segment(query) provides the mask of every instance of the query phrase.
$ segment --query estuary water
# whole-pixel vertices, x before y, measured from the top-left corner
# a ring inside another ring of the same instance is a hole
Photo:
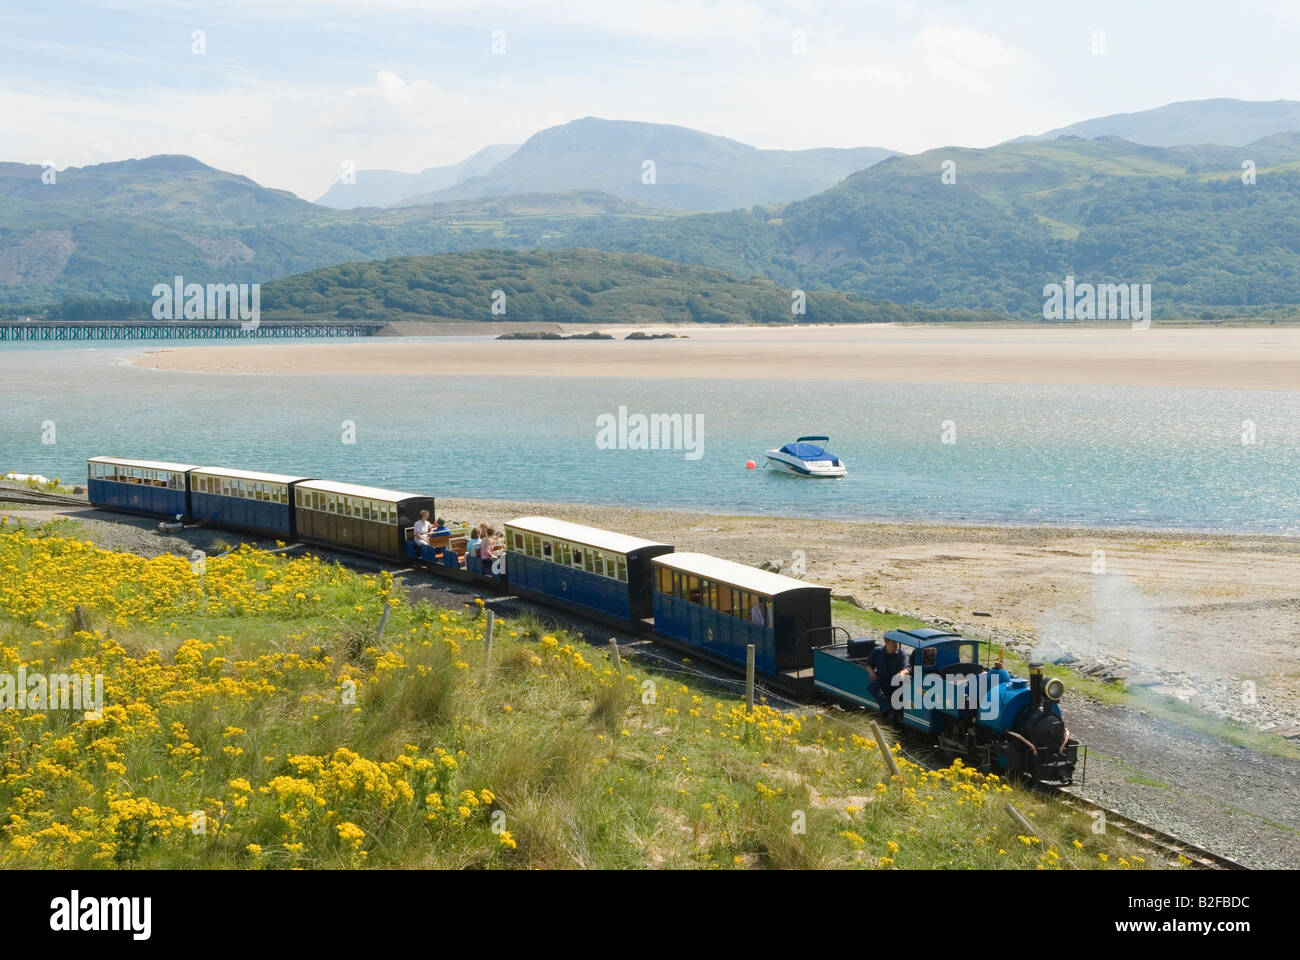
[[[450,373],[410,377],[207,374],[157,371],[125,365],[124,359],[166,344],[0,344],[0,469],[83,479],[85,457],[106,454],[294,473],[450,496],[581,502],[780,516],[1160,528],[1300,534],[1300,392],[1134,387],[669,379],[482,378],[469,382]],[[697,449],[606,449],[597,443],[600,417],[618,419],[621,406],[631,422],[636,414],[681,414],[702,427]],[[764,450],[808,434],[827,435],[850,471],[844,480],[806,480],[762,470]]]

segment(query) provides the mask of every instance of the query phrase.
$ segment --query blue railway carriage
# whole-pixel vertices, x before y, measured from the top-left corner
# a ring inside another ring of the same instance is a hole
[[[193,469],[190,473],[191,515],[195,520],[226,528],[291,539],[296,533],[292,500],[294,484],[309,478],[206,466]]]
[[[196,468],[192,465],[157,461],[106,457],[95,457],[87,459],[88,497],[90,503],[116,510],[146,515],[171,518],[188,516],[190,511],[188,472]]]
[[[656,633],[715,660],[731,665],[744,665],[748,643],[755,646],[755,671],[790,689],[811,689],[814,646],[827,642],[831,635],[830,589],[818,585],[706,555],[691,553],[674,553],[655,558],[654,611]]]
[[[428,510],[434,516],[435,502],[433,497],[373,487],[323,480],[303,480],[294,484],[294,508],[297,538],[344,550],[392,559],[405,557],[404,530],[412,526],[422,510]]]
[[[673,551],[669,545],[575,523],[533,515],[506,522],[505,529],[509,560],[508,571],[511,590],[626,623],[642,621],[652,615],[651,559]]]

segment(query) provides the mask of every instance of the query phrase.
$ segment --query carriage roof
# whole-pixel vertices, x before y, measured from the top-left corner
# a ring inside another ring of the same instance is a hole
[[[113,457],[107,456],[88,457],[87,463],[99,463],[143,469],[160,470],[175,472],[185,472],[197,468],[193,465],[159,461]]]
[[[326,480],[307,480],[298,484],[298,489],[313,490],[345,496],[375,500],[393,503],[398,503],[410,500],[433,500],[432,495],[396,491],[382,488],[357,485]]]
[[[769,596],[773,596],[796,590],[821,590],[829,592],[829,588],[819,585],[722,559],[698,553],[672,553],[653,558],[653,562],[683,572]]]
[[[279,474],[210,466],[192,468],[193,472],[201,474],[226,478],[268,483],[296,483],[310,478],[299,476],[292,476]]]
[[[529,516],[507,521],[506,527],[547,537],[573,542],[596,549],[626,554],[650,547],[665,547],[669,545],[624,534],[571,522],[542,516]]]

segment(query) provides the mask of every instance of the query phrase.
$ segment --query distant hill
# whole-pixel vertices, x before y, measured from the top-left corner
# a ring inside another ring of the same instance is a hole
[[[1043,286],[1073,274],[1080,282],[1152,283],[1155,314],[1207,319],[1300,314],[1300,132],[1279,132],[1241,146],[1210,144],[1156,146],[1113,137],[1028,140],[982,149],[951,147],[883,159],[826,189],[789,202],[694,214],[652,205],[666,200],[663,192],[625,197],[595,188],[510,193],[383,209],[330,210],[183,157],[162,157],[62,171],[55,185],[41,184],[39,167],[0,164],[0,304],[27,306],[81,296],[147,299],[153,285],[180,273],[192,282],[263,282],[339,264],[481,250],[536,250],[545,255],[576,248],[649,256],[722,271],[736,278],[764,278],[783,289],[832,290],[927,310],[972,309],[1031,319],[1041,317]],[[1242,160],[1254,163],[1255,184],[1242,183]],[[527,145],[493,171],[492,178],[526,151]],[[949,162],[956,182],[940,180]]]
[[[873,147],[790,151],[763,150],[729,139],[673,125],[611,120],[589,117],[539,132],[485,175],[466,179],[454,187],[407,196],[404,205],[525,193],[596,189],[622,198],[688,210],[721,210],[795,199],[823,190],[849,175],[893,154],[889,150]],[[643,182],[646,160],[654,163],[654,183]]]
[[[1046,132],[1037,136],[1020,138],[1016,141],[1053,139],[1059,136],[1076,136],[1086,138],[1113,136],[1137,143],[1161,146],[1196,144],[1217,144],[1229,146],[1242,146],[1277,133],[1300,131],[1300,100],[1252,101],[1220,98],[1178,102],[1139,112],[1115,114],[1083,121]]]
[[[265,188],[244,176],[217,170],[191,157],[179,155],[160,155],[151,157],[55,171],[53,183],[43,182],[43,168],[33,164],[0,163],[0,197],[39,204],[81,206],[80,215],[102,215],[110,212],[126,215],[155,215],[245,221],[299,215],[311,211],[313,206],[290,192]]]
[[[273,320],[311,319],[450,320],[635,323],[684,322],[814,323],[902,321],[939,318],[883,301],[870,301],[835,291],[811,291],[806,294],[806,314],[793,316],[791,291],[763,279],[738,279],[720,271],[644,256],[584,250],[484,251],[344,264],[270,282],[262,288],[262,318]],[[504,293],[505,314],[492,314],[495,291]]]
[[[333,184],[329,190],[316,201],[320,205],[336,209],[353,209],[361,207],[385,207],[393,205],[407,197],[448,188],[469,178],[486,175],[497,164],[518,149],[518,145],[489,145],[458,164],[429,168],[413,174],[387,170],[361,170],[356,172],[355,182],[347,184],[340,181]]]
[[[186,157],[164,156],[57,171],[52,184],[42,183],[40,166],[0,163],[0,304],[41,304],[79,296],[145,299],[154,285],[179,274],[197,283],[259,282],[328,265],[365,259],[494,247],[529,247],[554,241],[574,218],[666,217],[680,214],[590,190],[525,195],[395,209],[331,210]]]
[[[1165,148],[1137,145],[1116,138],[1031,141],[978,150],[953,147],[885,160],[821,194],[774,209],[707,214],[636,224],[595,219],[574,223],[567,243],[671,257],[744,275],[759,273],[780,283],[838,289],[920,306],[989,309],[1029,319],[1041,317],[1043,286],[1073,273],[1080,281],[1153,284],[1154,312],[1204,317],[1239,316],[1265,306],[1300,302],[1300,138],[1281,134],[1242,148]],[[1262,157],[1253,187],[1241,183],[1241,157]],[[943,184],[940,173],[948,160],[954,164],[955,183]]]

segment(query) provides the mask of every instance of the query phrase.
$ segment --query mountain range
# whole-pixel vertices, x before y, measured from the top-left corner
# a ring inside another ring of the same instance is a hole
[[[1073,275],[1081,281],[1153,283],[1155,311],[1211,319],[1300,304],[1300,131],[1280,129],[1241,144],[1242,131],[1293,125],[1293,102],[1205,101],[1200,113],[1187,103],[1087,123],[1128,125],[1132,140],[1113,135],[1022,138],[985,149],[947,147],[907,156],[840,151],[765,151],[679,127],[585,119],[543,131],[495,163],[489,149],[439,175],[460,181],[416,197],[397,198],[386,208],[330,209],[185,157],[163,156],[60,171],[50,184],[35,165],[0,164],[0,304],[43,303],[71,295],[146,298],[153,285],[179,274],[197,282],[262,282],[348,262],[489,249],[578,248],[653,256],[804,289],[828,289],[925,308],[977,309],[1027,318],[1040,314],[1043,285]],[[1220,141],[1167,145],[1145,144],[1180,129]],[[804,189],[786,200],[751,201],[757,193]],[[643,159],[655,159],[655,183],[641,183]],[[711,207],[723,195],[741,199],[730,210]],[[796,187],[819,176],[819,188]]]
[[[1300,131],[1300,101],[1285,100],[1267,101],[1247,101],[1225,98],[1177,102],[1154,109],[1095,118],[1052,130],[1035,137],[1022,137],[1017,140],[1055,139],[1060,136],[1077,136],[1087,138],[1115,136],[1137,143],[1159,146],[1173,146],[1191,144],[1220,144],[1228,146],[1242,146],[1277,133]]]
[[[385,207],[394,205],[411,196],[450,188],[468,179],[481,177],[517,150],[519,145],[492,145],[484,148],[457,164],[429,168],[414,174],[385,170],[359,170],[348,183],[340,180],[316,201],[320,205],[336,209],[353,209],[361,207]]]
[[[402,206],[515,194],[594,188],[618,197],[686,211],[720,210],[797,199],[830,187],[846,176],[894,154],[877,146],[845,149],[767,150],[679,126],[588,118],[540,131],[483,175],[466,179],[453,186],[409,196],[399,202]]]

